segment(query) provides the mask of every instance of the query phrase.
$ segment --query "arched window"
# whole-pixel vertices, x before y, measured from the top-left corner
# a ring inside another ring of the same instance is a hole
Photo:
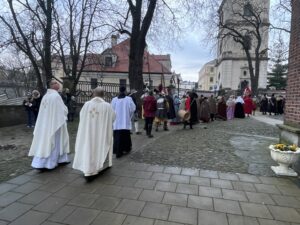
[[[249,16],[249,17],[253,16],[254,13],[253,8],[253,7],[249,2],[245,4],[244,7],[244,16]]]

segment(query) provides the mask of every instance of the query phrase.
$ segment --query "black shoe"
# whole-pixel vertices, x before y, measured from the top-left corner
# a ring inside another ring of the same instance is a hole
[[[164,127],[164,131],[168,131],[170,130],[166,127],[165,129]]]
[[[138,135],[142,134],[142,132],[136,132],[136,135]]]
[[[148,135],[149,138],[153,138],[154,136],[150,134],[151,135]]]

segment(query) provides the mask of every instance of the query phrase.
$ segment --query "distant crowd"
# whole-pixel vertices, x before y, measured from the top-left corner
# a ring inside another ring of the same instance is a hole
[[[254,114],[259,104],[263,114],[282,114],[284,107],[284,98],[272,96],[268,98],[265,94],[259,101],[248,92],[243,96],[231,96],[227,99],[223,96],[216,97],[212,95],[210,97],[200,96],[194,91],[188,92],[180,98],[169,89],[158,88],[153,90],[145,89],[142,95],[135,90],[127,92],[125,87],[121,87],[118,95],[109,103],[104,100],[105,90],[99,86],[93,90],[93,98],[85,103],[80,111],[78,128],[75,145],[75,154],[72,167],[83,172],[85,178],[89,181],[95,178],[99,171],[103,170],[106,159],[108,159],[108,167],[112,167],[112,153],[118,158],[131,152],[132,148],[131,134],[135,132],[138,136],[144,130],[148,138],[153,138],[152,127],[157,133],[161,128],[165,131],[169,130],[169,125],[182,124],[184,129],[188,126],[193,130],[193,125],[200,122],[207,123],[216,120],[231,120],[235,118],[244,118]],[[70,162],[68,155],[70,151],[69,136],[67,126],[67,121],[73,121],[76,109],[76,101],[67,88],[61,93],[60,84],[55,80],[51,80],[46,94],[41,98],[39,91],[33,91],[24,102],[24,106],[28,114],[28,127],[34,127],[32,143],[28,155],[33,156],[32,167],[40,170],[53,169],[60,164]],[[144,121],[143,130],[139,128],[139,121],[142,117]]]

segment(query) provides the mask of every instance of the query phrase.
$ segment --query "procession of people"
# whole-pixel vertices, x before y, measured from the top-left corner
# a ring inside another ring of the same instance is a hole
[[[191,130],[196,123],[208,123],[217,120],[229,121],[235,118],[243,119],[254,114],[258,104],[263,115],[284,114],[284,100],[282,96],[275,97],[274,93],[271,97],[263,95],[259,101],[251,96],[251,92],[245,92],[243,96],[230,95],[229,97],[212,95],[208,96],[199,95],[193,90],[186,93],[181,98],[170,89],[157,88],[153,91],[146,88],[143,94],[138,95],[136,90],[131,90],[128,95],[125,87],[121,85],[119,94],[109,103],[104,100],[105,93],[104,89],[98,87],[93,90],[93,98],[85,103],[81,109],[75,147],[75,154],[72,168],[82,171],[87,180],[97,175],[104,167],[104,162],[108,159],[108,166],[112,166],[112,153],[118,159],[132,150],[131,134],[143,134],[138,125],[140,118],[144,118],[144,130],[148,138],[153,138],[153,125],[156,132],[169,131],[169,125],[183,124],[183,130],[188,126]],[[38,104],[36,99],[40,98],[39,92],[35,91],[23,102],[27,111],[32,110],[28,114],[28,126],[33,126],[32,118],[36,117],[33,141],[28,155],[33,156],[32,167],[38,169],[53,169],[62,163],[69,163],[69,137],[67,127],[67,121],[73,121],[76,110],[76,100],[69,93],[59,94],[60,84],[55,80],[51,80],[47,92]],[[31,107],[38,105],[40,109],[34,114]]]

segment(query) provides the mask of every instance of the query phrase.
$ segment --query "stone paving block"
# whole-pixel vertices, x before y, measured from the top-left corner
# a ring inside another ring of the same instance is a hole
[[[211,197],[222,198],[222,196],[221,189],[219,188],[209,187],[199,186],[199,194],[200,196]]]
[[[180,174],[182,169],[178,167],[166,167],[164,171],[164,173],[174,174],[178,174],[179,175]]]
[[[107,196],[115,196],[120,192],[122,188],[121,186],[111,185],[105,185],[104,187],[100,189],[101,190],[96,192],[96,193]]]
[[[163,182],[159,181],[159,183],[158,181],[155,187],[155,191],[156,190],[162,191],[175,192],[177,185],[176,183],[167,182]]]
[[[233,173],[227,173],[219,172],[219,178],[224,180],[239,181],[239,179],[237,175]]]
[[[201,210],[199,210],[198,213],[198,225],[228,225],[228,223],[227,218],[225,213],[216,212]]]
[[[241,202],[241,207],[244,214],[244,215],[254,217],[270,219],[274,219],[273,218],[268,209],[265,205],[259,204],[249,203]]]
[[[72,205],[84,207],[88,207],[92,205],[97,199],[100,196],[97,194],[81,193],[75,197],[70,201],[67,203],[70,205]]]
[[[289,225],[291,224],[287,222],[275,221],[277,220],[262,219],[259,218],[258,220],[259,220],[260,225]]]
[[[275,203],[272,198],[271,198],[269,194],[263,193],[247,192],[246,193],[246,194],[250,202],[264,204],[275,204]]]
[[[28,194],[42,186],[42,184],[30,182],[28,182],[22,185],[17,187],[18,188],[13,189],[14,192],[20,192],[18,193]]]
[[[183,168],[181,172],[182,175],[193,176],[198,176],[200,175],[200,171],[197,169]]]
[[[255,186],[257,190],[257,192],[263,193],[276,194],[280,194],[280,192],[274,185],[262,184],[255,184]]]
[[[120,177],[115,183],[116,186],[120,186],[133,187],[137,181],[137,179],[136,178]]]
[[[194,184],[202,186],[210,186],[210,180],[209,178],[195,177],[192,176],[190,180],[190,184]]]
[[[159,220],[156,220],[154,225],[184,225],[184,224],[171,222]]]
[[[170,179],[171,182],[182,183],[184,183],[189,184],[190,180],[190,176],[178,175],[172,175]]]
[[[144,190],[143,192],[142,190],[141,196],[140,194],[139,200],[145,201],[154,202],[160,203],[162,201],[164,194],[164,192],[152,190]]]
[[[47,221],[41,224],[42,225],[61,225],[61,224],[53,222]]]
[[[132,215],[139,216],[141,212],[144,207],[145,203],[146,202],[133,200],[123,199],[116,209],[115,211],[121,213]]]
[[[170,213],[169,218],[168,220],[170,221],[187,224],[197,225],[197,210],[195,209],[182,207],[176,206],[172,206],[171,209]]]
[[[153,172],[163,172],[165,168],[164,166],[154,165],[152,165],[148,167],[146,171]]]
[[[4,221],[0,221],[0,225],[7,225],[8,223]]]
[[[248,201],[245,193],[246,192],[234,190],[222,189],[223,198],[226,199],[230,200],[243,201]]]
[[[116,197],[123,198],[132,199],[137,200],[140,195],[142,191],[143,190],[139,188],[123,187],[116,195]]]
[[[134,177],[136,172],[135,170],[128,170],[124,168],[122,169],[116,170],[112,173],[118,176],[127,177]]]
[[[188,207],[193,208],[195,208],[207,210],[213,210],[213,202],[212,198],[189,195],[188,198]]]
[[[154,203],[146,203],[146,204],[141,214],[142,217],[158,219],[165,220],[169,219],[168,218],[171,207],[172,206],[162,204]]]
[[[20,185],[25,183],[31,180],[32,178],[31,176],[25,175],[21,175],[17,177],[7,181],[7,183],[11,183],[13,184]]]
[[[67,206],[64,206],[58,210],[58,211],[53,214],[52,215],[48,220],[55,222],[59,222],[60,223],[66,219],[76,208],[77,207],[71,206],[65,205]]]
[[[48,173],[47,175],[43,174],[39,174],[35,176],[34,176],[31,181],[32,182],[38,183],[45,184],[53,180],[53,179]]]
[[[292,185],[292,182],[290,180],[283,178],[271,177],[267,177],[259,176],[261,177],[257,177],[261,180],[262,183],[266,184],[281,185]]]
[[[217,178],[215,179],[219,178],[218,173],[216,171],[206,170],[200,170],[200,177],[213,178]]]
[[[103,197],[98,198],[95,202],[91,207],[99,210],[110,211],[114,210],[121,201],[121,199],[113,197],[101,196]]]
[[[64,181],[65,183],[69,183],[82,176],[80,171],[79,174],[69,173],[65,173],[64,172],[57,174],[53,179],[53,181],[57,181],[59,182]],[[73,173],[76,170],[72,170]]]
[[[43,201],[35,207],[33,209],[37,211],[40,211],[49,213],[53,213],[66,204],[68,200],[66,199],[55,197],[49,197]]]
[[[1,183],[0,186],[0,195],[13,189],[17,187],[18,187],[18,185],[6,183]]]
[[[135,176],[135,178],[148,179],[150,179],[153,174],[153,172],[141,171],[136,171]]]
[[[172,193],[166,192],[164,197],[163,199],[163,203],[172,205],[185,206],[187,205],[187,200],[188,196],[186,194],[182,194]]]
[[[9,192],[7,192],[1,195],[0,196],[0,207],[5,207],[19,199],[25,195],[21,193]]]
[[[288,185],[290,186],[284,185],[276,185],[276,186],[280,191],[282,195],[298,196],[300,196],[300,188],[294,184],[292,185]]]
[[[70,214],[63,222],[64,223],[72,225],[88,225],[96,218],[99,213],[99,211],[94,209],[78,208]]]
[[[234,215],[230,215],[229,213],[228,217],[229,225],[259,225],[259,224],[256,218],[242,216]]]
[[[40,173],[39,171],[35,169],[32,169],[28,172],[24,174],[31,176],[34,176]]]
[[[197,185],[183,184],[178,184],[177,187],[176,192],[178,193],[189,194],[194,195],[198,195],[198,187]]]
[[[233,214],[242,215],[241,208],[240,210],[239,202],[235,201],[220,199],[215,199],[214,197],[213,202],[214,200],[214,205],[215,211],[217,211],[227,213]]]
[[[156,181],[143,179],[139,179],[135,184],[134,187],[146,189],[154,189],[155,185],[156,185]]]
[[[244,182],[233,181],[232,184],[234,189],[237,190],[245,191],[256,192],[256,190],[253,184],[252,183],[248,183]]]
[[[98,176],[96,180],[93,181],[100,184],[109,184],[111,185],[115,183],[119,178],[118,176],[108,175],[104,174],[106,175]]]
[[[80,188],[77,187],[67,186],[65,187],[64,187],[54,194],[54,195],[59,197],[66,198],[70,199],[76,196],[81,192]]]
[[[275,219],[275,220],[279,220],[282,221],[298,223],[300,220],[300,215],[295,209],[286,207],[274,206],[269,205],[268,207],[270,211]]]
[[[261,181],[257,178],[259,177],[253,176],[255,175],[245,174],[237,174],[240,180],[240,181],[245,182],[257,183],[261,183]]]
[[[24,204],[16,202],[15,202],[0,211],[0,220],[3,220],[12,221],[23,214],[28,211],[32,208],[32,205]]]
[[[130,170],[144,171],[142,170],[144,170],[145,172],[150,165],[149,164],[139,163],[131,163],[128,165],[125,166]]]
[[[300,208],[300,200],[294,197],[290,196],[274,195],[271,196],[273,200],[278,204],[276,205],[283,206],[296,208]]]
[[[19,200],[19,202],[25,203],[27,204],[31,204],[35,205],[38,204],[51,195],[51,193],[44,191],[37,190],[35,191],[34,191],[24,197]]]
[[[61,182],[51,182],[47,183],[47,184],[40,187],[39,190],[43,190],[45,191],[54,193],[58,191],[62,188],[67,185],[67,183]]]
[[[49,216],[49,214],[48,213],[33,211],[29,211],[23,215],[12,222],[10,225],[39,225],[45,221]]]
[[[152,180],[165,181],[169,181],[171,176],[170,174],[160,173],[154,173],[151,178]]]
[[[226,180],[216,179],[211,179],[211,186],[213,187],[222,188],[229,189],[233,189],[233,187],[230,181]]]
[[[153,219],[139,217],[133,216],[127,216],[123,224],[124,225],[153,225],[154,221]]]
[[[93,221],[92,225],[101,225],[99,224],[108,225],[122,225],[122,224],[126,217],[126,215],[122,214],[115,213],[109,212],[102,212],[101,214],[97,216],[95,220]]]

